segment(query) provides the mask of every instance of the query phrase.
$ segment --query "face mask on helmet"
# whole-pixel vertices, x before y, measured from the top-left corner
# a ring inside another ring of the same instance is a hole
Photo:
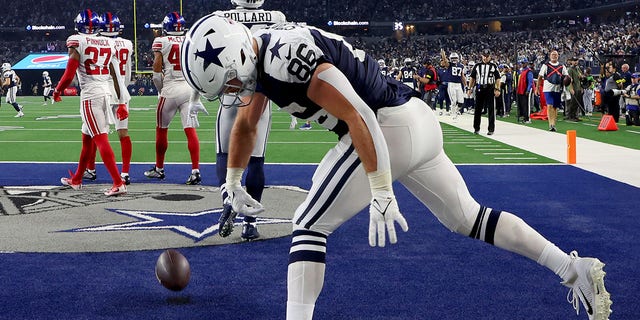
[[[75,30],[80,33],[87,34],[96,34],[100,30],[101,24],[101,20],[97,13],[94,12],[90,9],[85,9],[79,13],[76,17],[74,21],[75,25]]]
[[[45,70],[42,74],[44,78],[45,77],[49,76],[49,73],[46,71]]]
[[[459,61],[459,57],[457,53],[452,53],[449,58],[451,62],[456,63],[460,62]]]
[[[186,23],[184,18],[177,12],[172,12],[167,14],[164,19],[162,23],[163,27],[163,32],[168,35],[183,35],[186,30],[185,27]]]
[[[236,6],[239,6],[245,8],[249,8],[256,9],[262,6],[264,2],[264,0],[231,0],[231,3]]]
[[[379,59],[378,62],[378,63],[380,67],[384,67],[385,65],[385,61],[383,59]]]
[[[250,32],[244,25],[216,15],[211,14],[198,20],[187,34],[181,49],[181,59],[182,71],[187,82],[204,97],[210,100],[220,99],[221,105],[225,107],[237,106],[239,107],[248,105],[250,101],[242,101],[242,97],[251,97],[255,90],[257,74],[256,65],[257,57],[253,49],[253,39]]]
[[[113,36],[118,36],[121,30],[121,24],[119,18],[114,14],[107,12],[102,15],[101,22],[101,29],[100,34],[106,36],[115,37]]]

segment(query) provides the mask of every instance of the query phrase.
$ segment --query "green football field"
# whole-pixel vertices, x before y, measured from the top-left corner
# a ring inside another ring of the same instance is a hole
[[[79,106],[79,97],[64,97],[61,103],[43,105],[42,97],[27,97],[19,96],[18,101],[24,108],[25,117],[21,118],[14,118],[15,110],[4,102],[0,108],[0,161],[43,162],[77,162],[81,145]],[[336,143],[336,135],[321,128],[317,125],[311,131],[289,130],[290,116],[286,113],[278,111],[276,106],[273,112],[273,121],[267,150],[266,161],[270,163],[318,163],[325,152]],[[445,150],[455,163],[552,163],[556,161],[529,152],[506,145],[485,137],[475,135],[455,127],[443,124],[443,131],[445,139]],[[153,163],[155,158],[155,113],[157,96],[137,96],[132,98],[130,105],[129,131],[133,144],[132,162]],[[571,129],[578,129],[578,136],[634,148],[638,148],[640,136],[635,130],[624,127],[615,132],[600,132],[596,130],[600,116],[594,116],[591,120],[576,124],[560,122],[557,129],[562,132]],[[216,102],[207,102],[206,106],[210,115],[201,114],[199,120],[201,125],[198,129],[201,146],[201,161],[205,163],[215,163],[215,119],[218,106]],[[166,155],[166,162],[189,163],[189,158],[185,135],[181,128],[179,118],[175,118],[170,127],[169,134],[169,148]],[[119,156],[120,150],[117,133],[113,132],[110,138],[115,153]],[[535,120],[533,126],[545,131],[547,122]],[[506,121],[515,121],[514,117],[502,119]]]

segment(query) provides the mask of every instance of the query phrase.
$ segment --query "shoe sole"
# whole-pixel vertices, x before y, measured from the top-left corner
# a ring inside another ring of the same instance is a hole
[[[590,274],[593,284],[593,289],[595,294],[594,299],[595,306],[596,308],[593,316],[593,320],[608,320],[610,315],[612,311],[610,307],[613,303],[610,297],[610,293],[606,289],[604,283],[604,278],[606,274],[603,270],[605,264],[600,261],[601,260],[596,259],[594,263],[590,269]]]
[[[187,181],[186,184],[189,185],[197,185],[201,184],[201,180],[196,180],[194,181]]]
[[[154,176],[146,175],[145,173],[145,177],[152,179],[157,179],[161,180],[165,179],[165,176]]]
[[[75,190],[79,190],[82,189],[82,184],[76,185],[75,185],[64,180],[66,178],[61,178],[61,180],[60,181],[63,186],[66,186],[71,188]]]
[[[241,238],[245,241],[253,241],[260,238],[260,236],[254,236],[256,237],[251,236],[249,237],[241,236]]]
[[[224,237],[228,237],[232,232],[234,227],[234,221],[238,213],[232,210],[231,211],[228,217],[221,222],[219,222],[219,226],[221,223],[222,225],[219,229],[219,235],[224,238]]]

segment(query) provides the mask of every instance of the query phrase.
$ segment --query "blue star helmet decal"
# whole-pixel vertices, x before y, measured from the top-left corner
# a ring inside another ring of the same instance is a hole
[[[212,63],[217,65],[223,67],[222,63],[219,58],[220,53],[226,48],[224,47],[214,48],[208,38],[205,47],[205,51],[195,51],[194,55],[203,59],[204,60],[203,69],[206,70]]]

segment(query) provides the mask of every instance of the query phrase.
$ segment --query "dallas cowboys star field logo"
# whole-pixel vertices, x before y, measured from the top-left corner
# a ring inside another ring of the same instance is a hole
[[[138,219],[137,221],[99,226],[63,230],[62,232],[96,232],[119,231],[160,230],[169,230],[194,240],[194,242],[198,242],[208,237],[218,233],[218,220],[223,208],[216,208],[202,211],[184,213],[141,210],[131,210],[109,209],[108,210],[115,213],[132,217]],[[290,219],[268,218],[257,217],[256,225],[290,223]],[[234,221],[234,225],[238,226],[242,224],[242,217],[237,217]]]

